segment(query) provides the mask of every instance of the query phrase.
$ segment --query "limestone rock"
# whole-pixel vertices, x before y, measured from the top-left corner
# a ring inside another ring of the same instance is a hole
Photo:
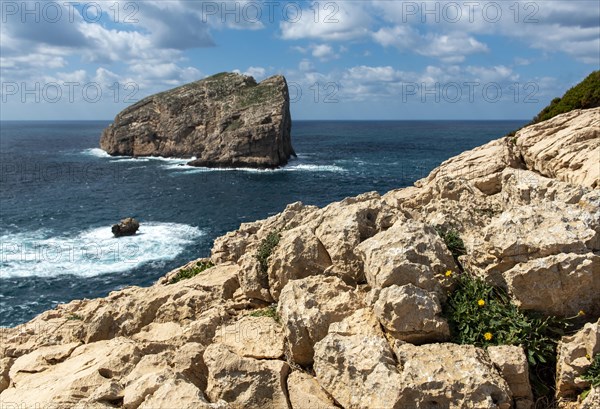
[[[168,380],[174,378],[174,373],[168,369],[160,372],[153,372],[145,374],[135,379],[125,388],[123,396],[123,408],[128,409],[136,409],[147,397],[151,395],[163,385]]]
[[[503,274],[509,292],[516,304],[523,309],[539,311],[547,315],[555,315],[564,317],[575,316],[582,309],[592,316],[600,316],[600,256],[591,253],[583,254],[563,253],[535,259],[517,265]]]
[[[224,400],[234,409],[251,407],[287,409],[287,399],[285,393],[285,388],[289,367],[285,362],[276,360],[261,360],[240,357],[222,344],[215,343],[209,346],[204,353],[204,357],[208,370],[208,378],[207,395],[211,401]]]
[[[450,335],[449,326],[445,319],[441,317],[441,306],[436,294],[424,290],[411,284],[400,286],[394,285],[382,289],[377,300],[374,305],[374,312],[383,326],[391,335],[400,340],[417,344],[444,341],[448,339]]]
[[[510,208],[494,219],[482,232],[482,240],[472,248],[466,263],[468,268],[483,277],[487,277],[498,285],[503,285],[502,274],[520,263],[527,263],[528,261],[562,253],[577,253],[581,254],[600,250],[600,223],[597,212],[591,213],[579,207],[553,203],[542,206],[527,205]]]
[[[402,386],[401,398],[398,402],[397,408],[406,408],[411,407],[420,408],[441,407],[451,409],[473,408],[484,409],[508,409],[512,407],[512,395],[508,385],[495,368],[484,350],[468,345],[459,345],[447,343],[417,346],[397,343],[394,350],[398,359],[401,372],[399,382]]]
[[[262,300],[269,303],[274,301],[273,297],[270,292],[268,272],[263,271],[254,251],[250,251],[240,257],[239,262],[240,267],[238,277],[241,291],[246,298]]]
[[[14,362],[13,358],[5,357],[0,359],[0,393],[8,387],[10,383],[9,372],[11,367]]]
[[[529,379],[529,370],[527,358],[522,347],[505,345],[491,346],[487,348],[488,355],[493,363],[499,370],[501,375],[506,381],[519,409],[529,408],[533,406],[533,396]]]
[[[287,383],[290,403],[292,409],[333,409],[337,408],[331,398],[323,390],[315,379],[311,376],[303,372],[295,371],[288,376]]]
[[[205,398],[200,389],[185,380],[178,378],[168,379],[155,391],[144,400],[139,407],[139,409],[176,408],[213,409],[229,409],[230,407],[226,402],[222,401],[211,403]]]
[[[363,242],[357,247],[357,251],[363,258],[367,282],[374,288],[384,288],[395,284],[401,286],[407,284],[412,284],[423,289],[443,295],[440,279],[447,270],[458,271],[455,263],[445,244],[433,228],[411,219],[406,220],[398,220],[391,228],[374,236]]]
[[[380,232],[389,228],[396,219],[398,212],[384,203],[377,192],[361,194],[355,198],[348,198],[340,202],[330,204],[321,211],[321,218],[315,232],[317,236],[325,247],[333,265],[332,274],[337,275],[349,284],[364,282],[362,260],[355,252],[355,248],[362,242]]]
[[[211,250],[211,259],[215,264],[219,264],[227,262],[238,262],[244,254],[254,253],[258,247],[261,240],[265,238],[270,232],[288,230],[295,228],[301,225],[305,225],[307,220],[313,220],[315,216],[320,210],[315,206],[309,206],[305,205],[300,202],[296,202],[286,206],[283,212],[274,215],[266,219],[249,223],[242,223],[239,229],[228,233],[216,239]]]
[[[328,334],[337,334],[346,336],[357,335],[366,335],[380,337],[384,337],[384,334],[381,328],[381,325],[373,312],[370,308],[362,308],[357,310],[351,315],[345,318],[341,321],[330,324]]]
[[[122,220],[117,224],[113,225],[111,229],[112,232],[115,237],[130,236],[135,235],[140,226],[139,222],[133,218],[127,218]]]
[[[486,144],[460,154],[443,162],[440,166],[436,168],[425,178],[414,184],[418,187],[423,187],[434,184],[438,181],[446,178],[452,180],[466,180],[484,194],[488,195],[492,195],[499,192],[501,188],[501,175],[503,170],[508,167],[517,168],[522,167],[519,157],[514,151],[513,147],[510,142],[505,139],[497,139]]]
[[[392,350],[383,337],[360,335],[345,336],[333,333],[328,335],[315,345],[314,364],[317,379],[322,387],[338,402],[346,409],[373,408],[383,409],[390,408],[402,408],[397,405],[402,391],[401,379]]]
[[[268,317],[258,317],[246,316],[237,321],[221,327],[217,332],[214,341],[224,345],[241,357],[245,357],[261,359],[278,359],[283,357],[284,353],[284,336],[282,326],[272,318]]]
[[[121,398],[112,378],[119,379],[130,371],[140,359],[141,355],[139,350],[132,341],[124,338],[116,338],[109,341],[100,341],[92,344],[80,346],[71,351],[70,355],[66,356],[71,347],[64,347],[60,350],[45,350],[38,353],[33,357],[23,356],[16,360],[10,371],[11,386],[0,394],[0,401],[5,402],[17,402],[28,407],[56,405],[71,407],[78,403],[83,397],[94,396],[99,403],[112,403],[105,401],[112,398],[117,399]],[[45,360],[51,366],[41,367],[38,372],[33,365],[40,359]],[[53,360],[45,359],[53,355],[61,358],[53,364],[49,363]]]
[[[586,110],[574,110],[540,123],[531,125],[519,131],[515,136],[517,148],[526,163],[527,167],[545,176],[593,188],[600,188],[600,168],[598,164],[598,151],[600,147],[600,107]]]
[[[328,334],[329,324],[340,321],[350,315],[357,309],[361,307],[361,301],[355,292],[340,279],[336,277],[312,276],[304,279],[290,281],[284,288],[279,299],[278,310],[283,325],[291,355],[295,363],[302,365],[312,364],[314,351],[312,346]]]
[[[119,113],[112,124],[103,131],[99,146],[111,155],[180,157],[185,158],[196,157],[189,164],[195,166],[222,167],[246,167],[269,168],[285,165],[294,152],[291,143],[291,120],[287,84],[283,76],[273,76],[257,84],[252,77],[229,73],[223,73],[147,97]]]
[[[278,300],[281,291],[286,284],[291,280],[305,278],[309,276],[322,274],[332,263],[328,253],[324,246],[310,228],[305,226],[301,226],[294,229],[282,232],[281,239],[269,259],[268,276],[268,285],[272,296],[274,300]]]
[[[591,358],[600,352],[600,319],[594,323],[587,323],[582,329],[572,336],[563,337],[558,346],[557,351],[558,356],[557,359],[556,394],[558,398],[573,398],[586,387],[589,386],[589,382],[584,381],[580,377],[591,364]]]

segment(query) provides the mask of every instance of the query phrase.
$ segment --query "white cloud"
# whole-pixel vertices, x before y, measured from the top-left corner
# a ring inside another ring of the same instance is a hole
[[[309,72],[314,71],[315,68],[313,63],[311,62],[307,59],[303,59],[299,64],[299,70],[303,72]]]
[[[453,32],[441,35],[433,33],[421,34],[415,29],[405,25],[403,26],[399,25],[392,27],[384,27],[380,29],[372,34],[373,40],[385,47],[393,46],[402,51],[414,52],[421,55],[440,59],[445,62],[454,63],[464,61],[465,56],[476,53],[487,52],[488,47],[474,38],[458,32]]]
[[[515,74],[511,68],[501,65],[497,66],[490,67],[472,66],[467,66],[465,69],[466,72],[472,75],[477,82],[487,83],[491,82],[508,81],[517,81],[519,78],[518,74]]]
[[[293,16],[286,18],[280,23],[281,37],[286,40],[315,39],[326,41],[344,41],[366,37],[370,34],[368,28],[372,20],[371,14],[366,11],[365,4],[358,2],[311,2],[310,6],[302,9],[297,18]]]
[[[445,62],[455,63],[464,61],[466,55],[477,53],[485,52],[489,51],[487,46],[473,38],[460,33],[450,33],[445,35],[441,35],[429,34],[424,37],[424,42],[416,50],[417,53],[427,56],[439,58]]]
[[[324,59],[330,58],[334,53],[332,47],[328,45],[324,44],[319,44],[321,45],[316,45],[312,47],[312,55],[317,58]]]
[[[252,76],[255,80],[260,81],[266,77],[267,71],[266,69],[262,67],[257,67],[251,66],[243,72],[240,71],[242,70],[236,69],[232,71],[234,72],[248,76]]]
[[[320,44],[316,45],[314,44],[310,46],[312,56],[322,61],[327,61],[336,59],[340,58],[340,54],[335,52],[332,46],[325,44]],[[343,52],[343,49],[341,47],[340,52]]]

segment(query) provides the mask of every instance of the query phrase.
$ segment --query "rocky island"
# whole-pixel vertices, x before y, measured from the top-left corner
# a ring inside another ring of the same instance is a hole
[[[595,409],[600,405],[600,108],[570,110],[449,159],[413,186],[384,193],[370,192],[319,208],[296,202],[268,219],[242,224],[239,229],[216,239],[209,257],[195,260],[170,272],[150,287],[129,287],[94,300],[78,300],[58,306],[15,328],[0,328],[0,404],[7,408],[97,408],[314,409],[318,408],[377,409]]]
[[[221,73],[177,88],[147,97],[119,113],[112,124],[104,130],[100,140],[100,147],[111,155],[138,156],[155,156],[185,158],[196,157],[188,163],[193,166],[212,167],[234,167],[273,168],[285,165],[291,156],[295,155],[291,142],[291,119],[287,83],[283,76],[277,75],[258,83],[251,77],[233,73]]]

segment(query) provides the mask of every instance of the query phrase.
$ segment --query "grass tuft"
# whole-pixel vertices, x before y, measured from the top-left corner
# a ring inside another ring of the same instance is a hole
[[[260,264],[261,271],[265,274],[268,270],[268,259],[272,253],[274,249],[279,243],[281,236],[279,231],[271,231],[267,236],[261,243],[257,251],[256,256]]]
[[[254,311],[252,313],[248,314],[253,317],[269,317],[273,319],[278,323],[280,322],[280,317],[277,312],[276,307],[277,309],[277,304],[274,304],[270,306],[265,308]]]
[[[214,266],[213,262],[207,261],[209,262],[198,261],[194,267],[180,270],[169,282],[169,284],[174,284],[182,280],[191,278],[197,275],[202,273],[206,270]]]

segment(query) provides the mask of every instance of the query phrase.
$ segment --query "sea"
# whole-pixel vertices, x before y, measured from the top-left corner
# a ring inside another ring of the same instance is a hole
[[[370,191],[385,192],[410,185],[450,157],[499,137],[524,125],[525,121],[293,121],[292,142],[298,156],[286,166],[276,170],[224,169],[193,168],[186,165],[186,159],[111,157],[99,148],[99,136],[110,121],[0,121],[0,326],[15,326],[58,304],[77,299],[102,297],[126,286],[149,286],[167,272],[195,258],[208,256],[214,239],[246,222],[262,219],[282,211],[286,205],[297,201],[319,206]],[[112,236],[111,225],[126,217],[135,217],[141,225],[138,235],[117,239]]]

